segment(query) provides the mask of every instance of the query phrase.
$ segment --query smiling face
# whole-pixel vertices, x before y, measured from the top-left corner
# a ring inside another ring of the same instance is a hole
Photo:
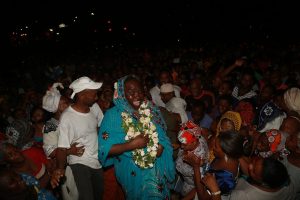
[[[128,102],[135,110],[140,109],[139,108],[143,101],[144,97],[143,89],[140,82],[138,80],[134,79],[130,79],[125,82],[125,96]]]

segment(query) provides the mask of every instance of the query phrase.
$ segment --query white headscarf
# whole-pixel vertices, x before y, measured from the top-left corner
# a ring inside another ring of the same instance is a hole
[[[57,87],[64,88],[62,84],[63,83],[54,83],[51,88],[47,91],[43,98],[43,106],[42,104],[43,109],[44,109],[50,112],[55,113],[57,111],[61,95]]]
[[[300,89],[295,87],[287,90],[284,94],[284,99],[285,103],[289,110],[297,112],[300,116]]]

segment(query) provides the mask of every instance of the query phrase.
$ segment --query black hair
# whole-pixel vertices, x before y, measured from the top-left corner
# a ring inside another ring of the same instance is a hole
[[[274,189],[280,188],[288,184],[289,184],[290,180],[289,175],[286,168],[281,162],[274,158],[272,158],[270,157],[263,160],[262,180],[263,184],[265,184],[271,188]]]
[[[124,86],[128,81],[134,80],[140,82],[142,84],[139,78],[135,75],[128,75],[124,82]]]
[[[244,141],[244,139],[238,132],[234,131],[224,131],[226,132],[221,132],[219,136],[218,136],[220,143],[221,149],[222,147],[223,152],[231,158],[237,159],[244,155],[243,145]]]
[[[233,99],[231,95],[222,95],[218,98],[218,102],[222,101],[220,100],[224,100],[227,101],[231,106],[233,103]]]
[[[206,112],[206,106],[204,102],[200,100],[201,101],[198,100],[196,101],[194,101],[191,106],[192,108],[192,109],[196,108],[200,108],[204,111],[202,112]]]

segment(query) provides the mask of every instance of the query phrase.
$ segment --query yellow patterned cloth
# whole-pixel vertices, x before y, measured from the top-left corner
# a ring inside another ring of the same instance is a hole
[[[235,131],[239,131],[241,127],[242,121],[240,114],[238,112],[230,111],[226,111],[228,112],[224,113],[218,123],[217,127],[216,136],[218,136],[220,131],[221,123],[223,119],[227,119],[233,122]]]

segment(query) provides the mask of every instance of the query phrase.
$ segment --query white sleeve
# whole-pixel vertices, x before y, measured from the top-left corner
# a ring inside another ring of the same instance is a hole
[[[60,123],[58,127],[59,131],[58,140],[58,147],[63,148],[70,148],[72,140],[73,140],[74,136],[74,131],[73,131],[70,123],[67,119],[62,117]]]
[[[100,127],[103,117],[104,116],[102,111],[100,107],[97,103],[95,103],[91,106],[93,107],[90,107],[91,111],[95,116],[97,120],[98,124],[98,127]]]

